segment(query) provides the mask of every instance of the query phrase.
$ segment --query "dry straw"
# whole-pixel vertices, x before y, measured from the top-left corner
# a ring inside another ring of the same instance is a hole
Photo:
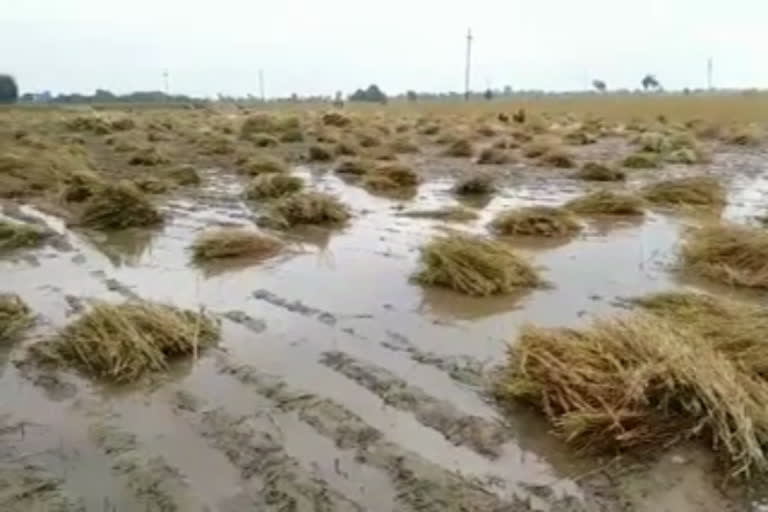
[[[635,301],[645,310],[613,318],[596,320],[583,330],[524,327],[516,344],[508,349],[508,362],[496,383],[496,395],[501,400],[524,400],[541,409],[551,421],[556,433],[568,441],[584,448],[609,450],[664,446],[688,438],[701,438],[722,453],[733,474],[748,474],[751,469],[766,470],[768,465],[764,449],[768,440],[768,381],[768,362],[763,335],[768,328],[768,312],[763,308],[694,294],[677,292],[648,296]]]

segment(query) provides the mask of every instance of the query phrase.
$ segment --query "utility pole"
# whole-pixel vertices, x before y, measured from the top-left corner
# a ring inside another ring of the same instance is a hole
[[[710,91],[713,90],[713,61],[712,57],[709,57],[707,61],[707,78],[708,88]]]
[[[470,80],[471,58],[471,47],[473,36],[472,38],[471,29],[468,29],[466,38],[467,40],[466,50],[465,69],[465,101],[469,101],[470,95]]]
[[[259,79],[260,95],[262,103],[266,102],[265,101],[265,93],[264,78],[264,74],[262,69],[259,69]]]
[[[164,81],[164,87],[166,96],[170,95],[169,94],[169,73],[167,69],[165,69],[162,74]]]

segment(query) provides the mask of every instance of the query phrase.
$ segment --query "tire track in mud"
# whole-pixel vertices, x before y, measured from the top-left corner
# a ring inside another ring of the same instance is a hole
[[[220,372],[233,378],[276,403],[277,409],[282,412],[295,412],[301,420],[312,427],[317,433],[333,441],[340,450],[355,450],[355,459],[362,464],[378,469],[391,479],[396,493],[395,501],[399,507],[395,510],[436,512],[455,511],[497,511],[520,512],[531,510],[528,503],[516,497],[506,500],[477,481],[466,478],[429,461],[385,439],[384,435],[348,409],[332,400],[295,389],[279,377],[264,372],[250,365],[233,363],[222,358],[219,363]]]
[[[342,352],[332,351],[323,353],[321,363],[345,376],[380,397],[385,404],[413,414],[420,423],[439,432],[449,441],[456,446],[467,446],[477,453],[490,458],[497,458],[501,453],[503,444],[512,439],[511,429],[505,427],[502,423],[477,416],[464,414],[451,403],[433,397],[420,388],[412,386],[386,369],[372,364],[362,362]]]
[[[96,423],[89,428],[89,435],[104,453],[113,459],[112,470],[125,484],[142,506],[149,512],[205,511],[209,509],[196,498],[185,477],[178,469],[168,464],[162,456],[145,453],[140,447],[136,435],[104,423]]]
[[[194,399],[186,392],[183,398],[183,414],[194,423],[194,427],[213,447],[222,452],[239,471],[246,484],[246,494],[243,498],[249,503],[236,504],[234,510],[246,509],[284,511],[349,512],[363,512],[364,508],[329,486],[301,467],[298,461],[286,453],[282,445],[279,429],[266,415],[235,416],[220,408],[203,411],[199,409],[204,403],[201,399]]]

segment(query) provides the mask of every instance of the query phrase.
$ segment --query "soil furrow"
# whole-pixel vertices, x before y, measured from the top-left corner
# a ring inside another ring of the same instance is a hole
[[[286,454],[281,442],[279,430],[265,416],[233,416],[220,408],[196,414],[197,429],[216,448],[222,451],[233,464],[240,470],[242,478],[250,484],[248,493],[256,510],[278,511],[359,512],[365,510],[361,506],[334,490],[302,468],[296,460]]]
[[[509,503],[479,483],[447,470],[385,439],[383,433],[367,424],[363,419],[336,402],[294,389],[279,377],[267,374],[252,366],[226,363],[221,366],[221,372],[227,374],[254,389],[257,393],[268,397],[276,402],[278,409],[284,412],[296,411],[299,418],[323,436],[333,440],[341,450],[355,450],[357,461],[381,470],[391,478],[397,493],[395,497],[401,511],[486,511],[491,510],[520,511],[529,510],[522,500],[514,498]]]
[[[138,443],[135,435],[110,425],[100,423],[92,426],[89,431],[92,438],[106,454],[112,457],[114,461],[112,467],[113,472],[125,481],[126,485],[148,512],[205,511],[206,507],[198,501],[181,471],[167,463],[163,457],[146,453]]]
[[[321,360],[323,364],[339,372],[380,397],[387,405],[413,413],[419,422],[428,427],[435,429],[456,446],[466,446],[480,454],[492,458],[499,457],[503,444],[511,439],[511,433],[503,424],[473,415],[465,415],[450,403],[434,398],[421,389],[410,385],[384,368],[357,360],[342,352],[325,352]]]

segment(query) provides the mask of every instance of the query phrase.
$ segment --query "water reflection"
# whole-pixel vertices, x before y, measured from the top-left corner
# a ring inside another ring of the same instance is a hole
[[[138,266],[144,258],[151,255],[154,241],[163,233],[164,229],[129,228],[123,230],[111,232],[99,232],[87,231],[86,235],[96,248],[102,252],[115,267],[126,266]]]
[[[524,298],[531,293],[531,289],[522,289],[509,294],[487,297],[474,297],[461,294],[451,290],[435,287],[423,287],[417,312],[430,315],[446,321],[459,320],[475,320],[520,309],[524,306]]]

